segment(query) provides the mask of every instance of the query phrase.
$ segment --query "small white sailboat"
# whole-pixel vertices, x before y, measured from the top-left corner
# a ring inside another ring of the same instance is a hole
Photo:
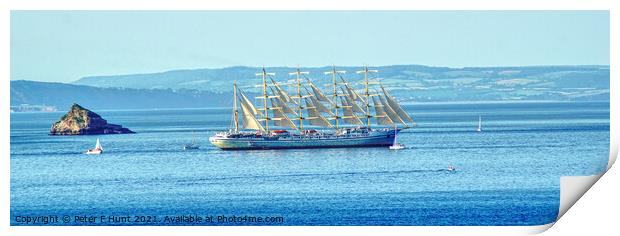
[[[88,151],[84,154],[94,155],[98,155],[102,153],[103,151],[103,149],[100,143],[100,141],[101,140],[97,139],[95,148],[87,150]]]
[[[397,150],[404,149],[405,147],[405,146],[399,143],[398,144],[397,138],[398,130],[396,126],[395,127],[395,135],[393,143],[390,147],[389,145],[389,149],[393,150]]]
[[[193,135],[193,138],[192,143],[185,144],[183,148],[185,150],[192,150],[199,149],[199,145],[196,142],[195,135]]]
[[[481,126],[481,116],[479,116],[479,118],[478,127],[476,131],[479,132],[481,132],[482,131]]]

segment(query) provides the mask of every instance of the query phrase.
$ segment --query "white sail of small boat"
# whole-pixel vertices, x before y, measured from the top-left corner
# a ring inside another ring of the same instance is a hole
[[[483,131],[481,129],[481,116],[479,116],[479,118],[478,127],[476,131],[479,132]]]
[[[199,149],[199,145],[196,142],[196,137],[197,136],[193,135],[192,143],[185,144],[183,148],[185,150],[190,150]]]
[[[101,154],[103,151],[103,149],[100,143],[100,141],[98,138],[96,142],[95,148],[87,150],[86,154],[93,155],[93,154],[96,155]]]
[[[393,143],[390,147],[389,145],[389,149],[395,150],[404,149],[405,147],[405,146],[399,143],[398,144],[397,138],[398,130],[396,126],[395,127],[395,135]]]

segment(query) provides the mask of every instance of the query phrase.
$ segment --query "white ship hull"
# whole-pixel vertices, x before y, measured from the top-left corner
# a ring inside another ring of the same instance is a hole
[[[394,130],[382,132],[374,132],[370,134],[360,135],[341,135],[291,136],[269,137],[243,137],[235,138],[215,135],[209,139],[212,144],[223,150],[263,149],[294,149],[317,148],[335,148],[358,147],[370,147],[391,146],[394,140]]]
[[[84,154],[91,155],[98,155],[102,153],[102,150],[98,150],[94,149],[96,150],[89,150]]]

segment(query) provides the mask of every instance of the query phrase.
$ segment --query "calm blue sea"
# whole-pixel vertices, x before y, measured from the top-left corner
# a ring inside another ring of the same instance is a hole
[[[70,222],[47,223],[51,225],[197,225],[189,222],[164,222],[165,217],[186,215],[213,216],[215,222],[202,225],[538,225],[553,222],[557,216],[559,204],[559,177],[567,175],[593,175],[605,170],[609,153],[609,102],[568,102],[545,103],[446,104],[420,104],[406,107],[419,126],[400,133],[399,138],[409,149],[394,151],[387,148],[360,148],[292,150],[221,151],[208,144],[208,136],[228,128],[230,112],[226,109],[96,111],[111,123],[122,124],[138,134],[90,136],[48,136],[49,127],[65,113],[11,113],[10,141],[11,164],[10,207],[12,225],[25,225],[25,217],[49,216],[70,217]],[[75,216],[131,216],[130,222],[75,222]],[[217,222],[217,216],[280,218],[281,222]],[[106,152],[99,156],[83,155],[85,150],[94,146],[99,137]],[[184,151],[182,145],[195,138],[201,146],[200,150]],[[475,132],[480,114],[484,132]],[[445,171],[450,164],[458,167],[456,172]],[[147,216],[156,222],[142,222]]]

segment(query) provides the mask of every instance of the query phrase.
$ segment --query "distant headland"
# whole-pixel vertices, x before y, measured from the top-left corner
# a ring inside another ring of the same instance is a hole
[[[494,101],[609,101],[610,81],[610,69],[608,65],[540,66],[494,67],[477,67],[455,68],[414,65],[393,65],[391,66],[368,66],[379,71],[371,77],[380,81],[403,104],[437,102]],[[22,104],[44,104],[57,107],[66,107],[75,102],[93,109],[141,109],[231,107],[232,86],[230,81],[236,80],[239,88],[247,88],[247,95],[252,97],[260,94],[252,89],[259,79],[254,76],[261,68],[240,66],[227,68],[209,69],[175,70],[155,73],[105,76],[88,76],[71,83],[58,83],[15,80],[11,80],[11,106],[18,106]],[[324,67],[304,67],[298,68],[309,73],[308,77],[319,86],[324,86],[328,79],[324,72],[333,68],[325,65]],[[267,67],[266,70],[276,73],[273,77],[276,81],[286,81],[291,78],[289,73],[298,69],[290,67]],[[336,66],[337,70],[349,71],[342,76],[356,84],[362,78],[353,72],[361,68],[358,66]],[[72,91],[59,95],[58,91]]]

